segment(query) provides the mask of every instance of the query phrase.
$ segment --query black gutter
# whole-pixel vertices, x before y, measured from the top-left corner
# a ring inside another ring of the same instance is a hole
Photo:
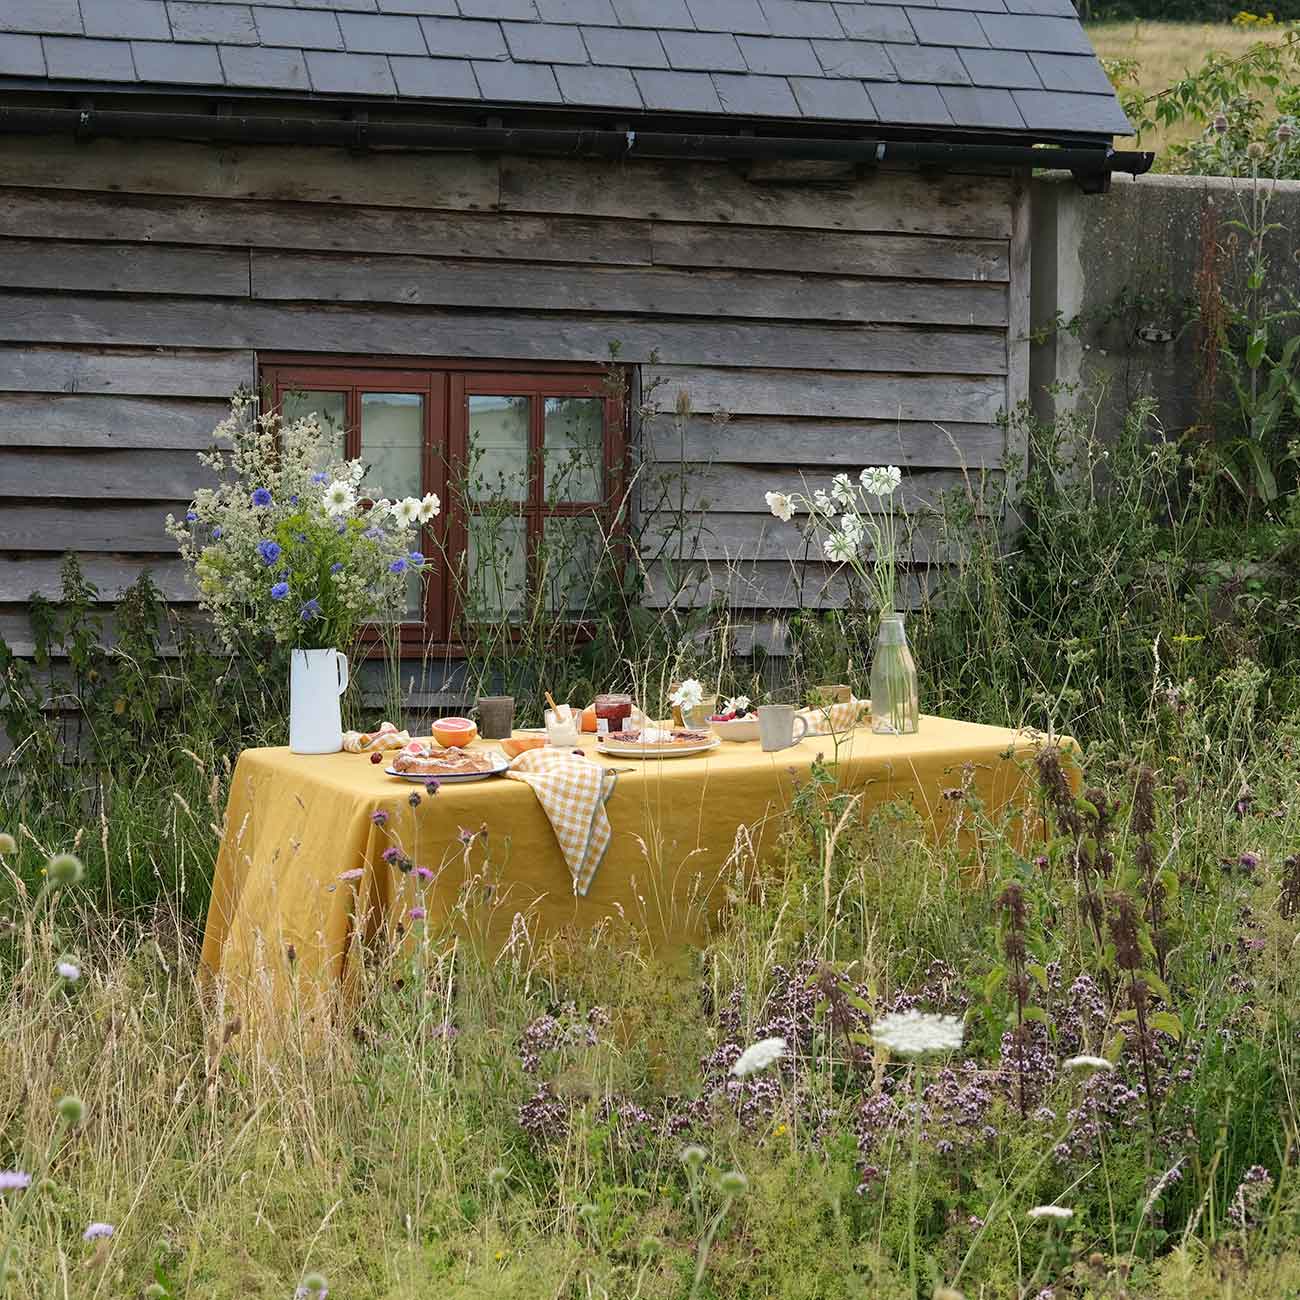
[[[0,107],[0,133],[67,133],[83,137],[102,136],[296,144],[363,148],[377,146],[608,158],[705,158],[719,160],[819,160],[868,165],[886,162],[910,162],[934,166],[997,165],[1059,170],[1099,176],[1117,172],[1140,176],[1152,167],[1154,153],[1115,150],[1109,147],[1035,147],[1020,145],[902,141],[883,139],[836,139],[650,131],[503,127],[373,120],[359,116],[349,120],[284,116],[121,111],[87,108]]]

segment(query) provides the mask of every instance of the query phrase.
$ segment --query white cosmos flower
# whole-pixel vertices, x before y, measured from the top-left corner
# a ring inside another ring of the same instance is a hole
[[[863,488],[869,493],[882,498],[891,495],[901,484],[901,470],[895,466],[869,467],[862,470],[859,477]]]
[[[670,698],[670,703],[679,708],[695,708],[701,704],[703,697],[703,687],[697,679],[685,679]]]
[[[441,504],[439,496],[434,493],[428,493],[421,500],[418,518],[421,523],[427,523],[432,519],[439,515]]]
[[[794,503],[792,498],[789,494],[774,492],[766,492],[766,502],[772,514],[784,522],[788,522],[794,514]]]
[[[1064,1060],[1063,1067],[1067,1070],[1085,1073],[1101,1071],[1111,1071],[1115,1068],[1113,1063],[1106,1058],[1089,1055],[1080,1055]]]
[[[842,532],[833,532],[823,540],[823,547],[826,558],[833,562],[842,563],[850,561],[855,555],[857,549],[853,541]]]
[[[326,490],[323,498],[326,511],[332,516],[339,516],[347,513],[355,507],[357,499],[353,485],[345,480],[339,479],[330,484]]]
[[[1029,1219],[1053,1219],[1063,1221],[1071,1219],[1074,1214],[1073,1210],[1066,1207],[1054,1205],[1038,1205],[1027,1212]]]
[[[915,1008],[906,1012],[887,1014],[874,1022],[871,1033],[872,1040],[897,1056],[908,1058],[960,1050],[965,1032],[962,1019],[956,1016],[921,1012]]]
[[[777,1062],[786,1055],[787,1043],[785,1037],[772,1037],[758,1041],[744,1050],[731,1069],[731,1074],[742,1078],[765,1069]]]
[[[394,504],[392,508],[393,517],[401,526],[410,526],[420,519],[421,501],[413,497],[407,497]]]
[[[855,492],[852,482],[847,473],[841,473],[836,475],[832,481],[831,496],[844,507],[852,504],[855,498]]]

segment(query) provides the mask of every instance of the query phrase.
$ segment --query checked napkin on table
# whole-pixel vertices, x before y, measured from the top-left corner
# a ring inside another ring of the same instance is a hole
[[[871,701],[854,698],[848,701],[808,707],[799,711],[797,715],[806,721],[809,735],[822,735],[850,730],[869,718]]]
[[[391,723],[384,720],[374,732],[346,731],[343,736],[343,747],[346,752],[361,753],[383,750],[400,749],[410,743],[411,738],[408,731],[398,729]]]
[[[512,761],[506,777],[527,783],[534,791],[551,825],[560,848],[572,873],[575,892],[584,897],[611,841],[611,828],[604,806],[617,783],[617,775],[588,759],[570,751],[546,749],[525,750]]]

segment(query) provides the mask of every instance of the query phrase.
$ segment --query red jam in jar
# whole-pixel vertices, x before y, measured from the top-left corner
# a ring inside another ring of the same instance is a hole
[[[630,720],[632,709],[632,701],[630,696],[625,694],[604,694],[596,696],[595,709],[597,721],[597,733],[601,735],[624,730]]]

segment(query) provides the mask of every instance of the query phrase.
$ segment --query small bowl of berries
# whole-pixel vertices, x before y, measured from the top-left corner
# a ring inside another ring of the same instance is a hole
[[[757,709],[747,696],[741,695],[727,701],[720,712],[709,717],[708,721],[714,731],[721,739],[736,742],[757,741],[760,735]]]

